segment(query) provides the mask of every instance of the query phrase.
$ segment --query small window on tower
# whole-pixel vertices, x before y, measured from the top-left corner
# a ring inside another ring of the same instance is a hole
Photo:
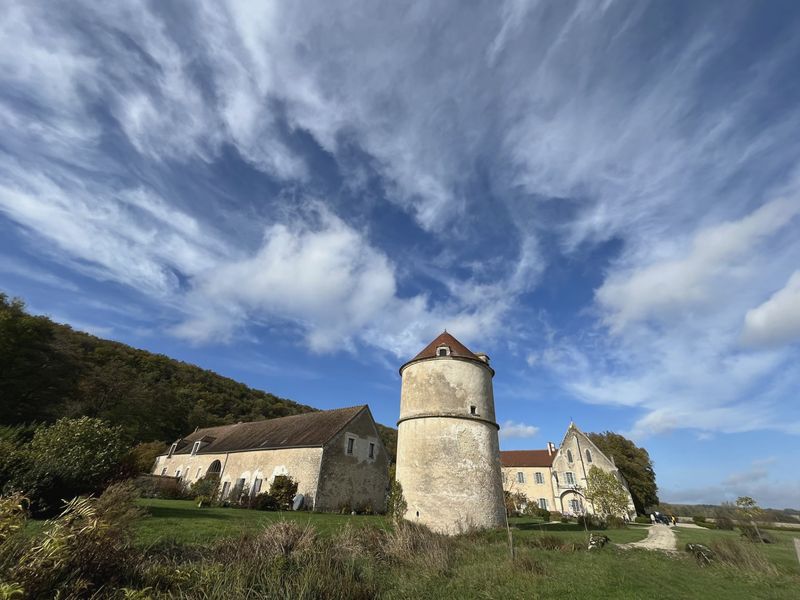
[[[474,406],[470,406],[470,414],[473,415],[477,415],[476,408],[476,406],[472,405]]]
[[[437,349],[437,356],[441,357],[445,356],[449,356],[451,352],[449,347],[447,346],[439,346]]]

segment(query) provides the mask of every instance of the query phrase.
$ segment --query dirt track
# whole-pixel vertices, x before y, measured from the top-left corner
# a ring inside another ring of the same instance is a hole
[[[676,551],[676,537],[674,532],[669,526],[661,524],[649,526],[647,538],[642,541],[618,545],[623,548],[639,548],[651,550],[660,550],[670,552]]]

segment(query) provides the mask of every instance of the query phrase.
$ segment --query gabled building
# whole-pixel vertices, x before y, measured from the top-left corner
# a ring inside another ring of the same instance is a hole
[[[635,508],[626,482],[611,458],[606,456],[574,423],[570,424],[559,448],[550,442],[544,450],[526,450],[500,451],[504,490],[512,492],[522,492],[530,501],[535,503],[541,508],[571,516],[595,512],[591,502],[585,495],[589,470],[593,466],[614,474],[628,493],[628,517],[635,517]]]
[[[303,494],[308,507],[322,511],[339,511],[342,507],[365,508],[380,511],[384,509],[388,483],[388,469],[389,459],[368,406],[363,406],[307,413],[279,418],[200,429],[174,442],[167,453],[157,457],[153,474],[178,477],[186,487],[210,473],[219,474],[222,498],[243,493],[256,494],[268,491],[276,475],[290,475],[298,484],[298,492]]]

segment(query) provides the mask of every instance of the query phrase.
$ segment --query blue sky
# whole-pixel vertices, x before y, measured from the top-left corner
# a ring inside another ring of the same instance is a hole
[[[584,431],[618,430],[648,448],[654,460],[663,500],[712,503],[749,493],[766,506],[800,506],[800,486],[794,465],[800,443],[800,77],[800,7],[794,2],[472,2],[258,2],[42,3],[27,1],[6,5],[0,33],[0,290],[25,298],[32,310],[87,331],[201,365],[265,390],[320,408],[369,403],[379,421],[393,425],[400,401],[397,368],[445,328],[467,345],[492,357],[503,448],[529,448],[560,440],[571,417]]]

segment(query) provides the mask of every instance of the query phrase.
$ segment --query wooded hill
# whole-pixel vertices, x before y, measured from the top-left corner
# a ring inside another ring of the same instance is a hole
[[[27,314],[23,301],[10,299],[0,292],[0,425],[22,425],[55,421],[62,417],[88,416],[100,418],[121,427],[133,443],[152,441],[172,441],[196,428],[291,415],[317,410],[311,407],[252,388],[211,371],[187,363],[77,331],[66,325],[55,323],[46,317]],[[394,462],[396,448],[396,429],[378,425],[381,437]]]

